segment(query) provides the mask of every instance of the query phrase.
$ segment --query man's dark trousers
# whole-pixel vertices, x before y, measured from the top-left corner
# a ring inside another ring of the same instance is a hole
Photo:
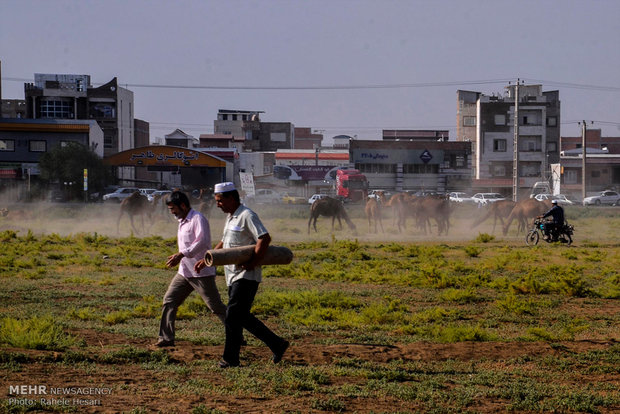
[[[231,365],[239,365],[239,357],[242,339],[242,333],[244,328],[267,345],[275,354],[281,349],[285,341],[274,333],[250,312],[253,302],[259,286],[259,282],[244,279],[240,279],[232,283],[228,290],[229,299],[227,307],[225,324],[226,340],[223,359]]]

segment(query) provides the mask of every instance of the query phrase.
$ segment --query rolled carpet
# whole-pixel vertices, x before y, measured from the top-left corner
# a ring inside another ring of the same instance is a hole
[[[238,247],[210,250],[207,251],[204,258],[207,265],[212,266],[236,264],[241,264],[247,262],[252,256],[255,246],[252,245]],[[291,250],[286,247],[280,246],[269,246],[265,255],[257,265],[260,266],[266,265],[289,264],[293,258],[293,254]]]

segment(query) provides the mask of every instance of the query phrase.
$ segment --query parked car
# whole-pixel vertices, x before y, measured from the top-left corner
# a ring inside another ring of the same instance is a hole
[[[254,203],[259,204],[271,204],[280,203],[282,198],[276,191],[269,189],[256,189],[254,195],[247,196],[245,199],[245,203],[252,204]]]
[[[308,199],[308,203],[311,204],[313,204],[315,200],[321,199],[327,197],[327,195],[325,194],[314,194]]]
[[[379,193],[383,193],[384,198],[387,200],[389,200],[391,198],[392,194],[392,192],[388,190],[381,190],[377,189],[375,190],[371,190],[368,195],[369,200],[371,198],[379,199]]]
[[[156,191],[158,191],[154,188],[140,188],[139,190],[140,194],[141,194],[147,197],[148,198],[150,194],[152,194]]]
[[[472,196],[472,200],[476,203],[480,205],[485,205],[489,203],[495,202],[506,199],[505,197],[498,193],[477,193]]]
[[[459,203],[474,203],[474,200],[467,193],[463,192],[450,192],[448,195],[450,201],[456,202]]]
[[[570,205],[575,204],[564,195],[562,194],[555,195],[542,193],[541,194],[537,194],[534,198],[539,201],[550,200],[554,200],[554,199],[558,201],[558,204],[565,205]]]
[[[120,203],[123,200],[128,197],[135,192],[138,191],[138,188],[130,187],[120,187],[113,192],[108,194],[103,195],[103,201],[105,202],[107,201]]]
[[[287,204],[304,204],[307,202],[306,201],[305,197],[298,196],[287,194],[289,193],[284,193],[282,196],[282,203]]]
[[[163,199],[167,196],[173,192],[169,190],[157,190],[147,195],[148,200],[149,202],[153,202],[153,201],[156,196],[159,196],[161,201]]]
[[[599,205],[603,204],[614,205],[620,205],[620,195],[617,191],[605,190],[594,196],[586,197],[583,201],[583,205]]]

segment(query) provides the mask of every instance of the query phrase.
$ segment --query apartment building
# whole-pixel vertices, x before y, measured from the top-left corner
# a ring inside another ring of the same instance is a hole
[[[550,175],[550,164],[558,163],[560,158],[560,103],[558,91],[542,92],[542,85],[519,85],[518,89],[513,85],[508,85],[503,95],[486,95],[480,92],[457,90],[457,132],[456,141],[467,141],[472,143],[473,151],[473,187],[509,192],[513,184],[514,139],[515,135],[515,113],[518,113],[518,182],[520,188],[529,188],[537,181],[548,179]],[[518,91],[518,102],[514,101]]]

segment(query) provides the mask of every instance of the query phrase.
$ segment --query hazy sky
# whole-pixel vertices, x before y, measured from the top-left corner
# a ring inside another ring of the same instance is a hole
[[[544,90],[560,90],[562,136],[580,136],[579,120],[595,121],[591,127],[603,129],[603,135],[620,136],[620,0],[563,1],[559,0],[453,0],[406,1],[370,0],[157,1],[117,0],[0,0],[0,59],[2,63],[2,98],[24,98],[23,83],[34,79],[34,73],[89,74],[95,87],[117,77],[120,83],[134,92],[136,117],[151,122],[151,138],[160,137],[178,128],[197,137],[201,133],[211,133],[218,109],[263,110],[262,121],[287,122],[323,131],[327,140],[337,134],[357,135],[361,139],[380,139],[382,128],[449,129],[451,140],[456,138],[456,89],[476,90],[488,94],[503,92],[508,82],[520,78],[529,83],[541,83]]]

